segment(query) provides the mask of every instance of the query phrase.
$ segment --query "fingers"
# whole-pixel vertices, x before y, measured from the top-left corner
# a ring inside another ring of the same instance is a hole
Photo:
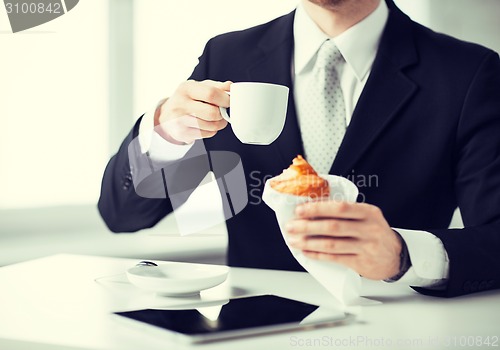
[[[213,137],[220,130],[226,127],[228,123],[224,120],[214,121],[207,121],[191,116],[188,115],[180,117],[165,122],[154,129],[159,133],[163,130],[168,130],[168,135],[173,139],[179,142],[189,144],[196,140]]]
[[[228,91],[232,82],[228,81],[224,82],[219,82],[208,80],[201,82],[190,80],[181,84],[173,95],[161,105],[161,110],[155,128],[160,135],[168,141],[181,144],[185,143],[189,144],[198,139],[213,137],[218,131],[226,127],[227,123],[222,117],[218,106],[229,107],[229,97],[226,91]]]
[[[220,112],[219,107],[206,103],[198,101],[190,100],[184,106],[184,113],[198,118],[207,121],[216,121],[223,120]]]
[[[161,120],[162,122],[186,115],[192,115],[204,120],[213,121],[222,119],[218,106],[229,107],[229,96],[226,92],[230,87],[231,82],[221,82],[207,81],[199,82],[190,80],[181,84],[177,89],[173,96],[167,100],[162,109],[163,118]]]
[[[217,106],[225,107],[229,107],[229,95],[224,91],[228,91],[230,86],[231,82],[217,82],[209,80],[202,81],[204,82],[188,81],[182,86],[186,95],[193,100],[202,102]]]
[[[347,238],[336,238],[320,236],[309,236],[301,238],[294,236],[289,240],[289,244],[293,247],[304,251],[324,253],[327,254],[358,254],[360,251],[359,245],[357,239]]]
[[[214,131],[216,132],[225,128],[228,124],[226,120],[222,119],[214,121],[208,121],[192,116],[185,116],[181,117],[179,122],[183,124],[185,127],[190,128],[199,129],[205,131]]]
[[[380,209],[375,206],[364,203],[354,203],[334,201],[319,201],[317,202],[310,202],[297,206],[295,213],[298,218],[306,219],[317,218],[332,218],[356,220],[367,219],[373,216],[380,214]]]
[[[288,222],[286,228],[288,233],[295,236],[312,235],[317,235],[339,237],[359,237],[363,224],[357,221],[337,220],[333,219],[325,220],[308,220],[301,219]]]
[[[291,246],[302,251],[305,256],[313,259],[336,262],[351,268],[364,277],[377,280],[383,280],[395,275],[399,270],[400,253],[402,248],[401,240],[388,224],[381,210],[377,206],[361,203],[330,202],[312,202],[296,207],[296,213],[297,219],[291,221],[287,224],[288,242]]]

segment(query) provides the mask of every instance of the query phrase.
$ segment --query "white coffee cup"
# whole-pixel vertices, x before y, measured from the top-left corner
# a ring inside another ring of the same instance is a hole
[[[220,107],[220,111],[223,118],[231,124],[233,131],[236,136],[242,143],[262,145],[268,145],[275,141],[281,133],[285,123],[289,91],[288,87],[281,85],[267,83],[249,82],[239,82],[231,84],[230,91],[230,109],[231,116],[228,115],[226,108]]]

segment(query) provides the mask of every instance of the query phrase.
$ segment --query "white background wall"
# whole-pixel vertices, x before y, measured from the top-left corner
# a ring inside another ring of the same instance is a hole
[[[98,193],[98,183],[108,156],[107,149],[108,81],[107,3],[100,0],[85,0],[69,13],[41,27],[15,34],[11,34],[4,6],[0,5],[0,188],[0,209],[7,209],[90,203],[95,200]],[[91,17],[93,25],[88,25]]]

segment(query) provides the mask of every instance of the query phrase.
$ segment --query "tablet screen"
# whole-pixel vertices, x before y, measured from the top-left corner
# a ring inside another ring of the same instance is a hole
[[[298,324],[316,310],[318,306],[272,295],[257,296],[233,299],[221,306],[219,314],[208,317],[196,309],[182,310],[159,310],[149,309],[116,313],[119,315],[171,331],[189,336],[210,336],[211,334],[232,333],[243,330],[249,331],[253,329]]]

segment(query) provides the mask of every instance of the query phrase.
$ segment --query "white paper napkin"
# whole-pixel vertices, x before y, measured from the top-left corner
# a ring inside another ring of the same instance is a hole
[[[344,305],[354,305],[358,303],[360,294],[361,284],[361,278],[356,272],[349,268],[337,263],[317,260],[306,257],[302,254],[301,250],[295,249],[289,245],[285,227],[288,222],[295,217],[295,207],[299,204],[313,200],[311,198],[303,196],[298,196],[281,193],[271,188],[270,183],[271,179],[266,182],[263,194],[263,201],[275,212],[280,229],[287,245],[295,258],[301,265],[308,272],[335,297],[338,301]],[[330,190],[330,199],[334,200],[343,201],[355,202],[358,194],[358,189],[352,182],[345,178],[332,175],[320,175],[329,182]]]

